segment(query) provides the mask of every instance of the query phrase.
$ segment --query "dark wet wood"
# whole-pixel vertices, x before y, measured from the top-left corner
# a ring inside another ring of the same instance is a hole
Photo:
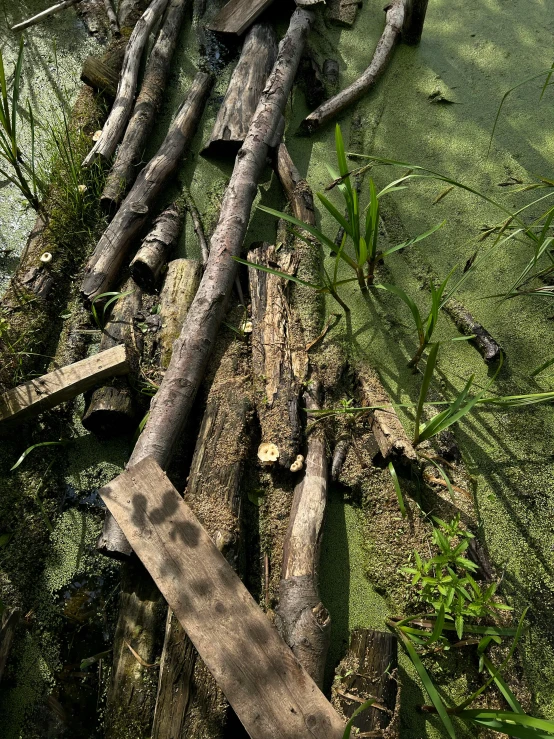
[[[160,214],[154,222],[152,228],[143,240],[140,248],[130,264],[130,268],[133,279],[140,287],[147,291],[153,291],[158,285],[166,268],[168,255],[171,249],[177,242],[183,225],[184,215],[182,208],[174,202]]]
[[[405,8],[405,14],[402,32],[402,39],[404,43],[411,44],[418,44],[421,38],[428,5],[428,0],[404,0]]]

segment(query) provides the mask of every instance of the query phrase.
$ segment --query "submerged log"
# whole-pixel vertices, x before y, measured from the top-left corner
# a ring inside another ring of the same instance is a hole
[[[393,634],[365,629],[352,630],[349,650],[346,657],[337,670],[337,680],[334,686],[334,704],[339,706],[346,718],[351,718],[354,712],[360,705],[371,697],[375,699],[374,705],[354,718],[353,726],[357,728],[359,736],[373,736],[394,739],[399,736],[398,727],[400,700],[400,686],[397,679],[398,658],[397,653],[397,639]]]
[[[246,31],[263,11],[272,4],[273,0],[230,0],[207,26],[212,31],[240,35]]]
[[[51,16],[81,1],[82,0],[64,0],[57,4],[18,24],[14,25],[11,29],[12,32],[17,32],[22,31],[32,26],[37,24],[46,18]]]
[[[153,459],[143,459],[118,477],[99,492],[193,643],[252,739],[273,739],[277,736],[299,739],[338,739],[343,736],[344,724],[276,631],[187,505]]]
[[[297,658],[318,686],[322,689],[327,652],[330,642],[331,617],[319,597],[318,576],[320,546],[327,499],[328,470],[325,439],[322,432],[316,430],[309,435],[305,474],[302,480],[295,488],[289,523],[284,545],[282,577],[279,592],[279,604],[277,608],[277,624],[279,631]],[[316,384],[304,397],[308,410],[319,410],[319,403],[317,399],[318,387]]]
[[[106,378],[126,374],[131,370],[125,346],[116,346],[79,362],[59,369],[21,385],[0,395],[0,422],[14,422],[30,418],[73,398],[89,389]]]
[[[402,38],[405,44],[416,44],[420,41],[423,29],[427,8],[428,0],[404,0],[405,8],[405,15],[402,33]]]
[[[198,289],[202,275],[202,269],[199,261],[188,259],[176,259],[169,263],[168,268],[160,298],[160,314],[162,321],[159,338],[161,365],[165,370],[169,366],[174,342],[178,339],[188,312]]]
[[[204,107],[212,82],[210,75],[198,73],[184,102],[177,113],[165,139],[157,153],[140,174],[115,217],[111,222],[98,243],[87,265],[82,286],[83,295],[87,300],[91,300],[112,287],[133,241],[140,232],[147,220],[151,208],[166,181],[174,172],[184,151],[192,139]]]
[[[82,165],[87,166],[98,156],[108,159],[114,152],[123,134],[130,115],[135,94],[142,55],[150,34],[156,22],[165,10],[168,0],[152,0],[151,4],[137,22],[127,45],[116,97],[110,114],[102,130],[102,134],[85,159]]]
[[[6,608],[2,614],[0,621],[0,683],[1,683],[3,675],[15,635],[15,632],[21,616],[21,610],[17,608],[10,609]]]
[[[454,298],[450,298],[443,306],[443,310],[453,321],[462,334],[474,337],[470,341],[477,349],[487,363],[497,362],[501,356],[501,348],[492,336],[473,316],[459,301]]]
[[[110,213],[115,211],[134,182],[143,153],[145,149],[162,102],[177,41],[189,0],[169,0],[161,28],[149,58],[139,94],[134,105],[133,112],[112,168],[107,178],[101,198],[103,209]]]
[[[131,275],[136,283],[145,290],[152,291],[157,287],[167,263],[167,258],[171,247],[175,245],[179,237],[183,223],[183,210],[174,202],[161,213],[155,221],[151,230],[142,242],[141,246],[130,264]]]
[[[386,8],[386,19],[385,28],[380,38],[370,65],[360,77],[348,87],[329,100],[324,103],[303,120],[300,128],[307,133],[311,133],[326,123],[365,94],[374,84],[388,64],[395,46],[401,36],[404,19],[404,0],[392,0]]]
[[[206,155],[225,156],[235,156],[243,143],[269,74],[274,64],[277,53],[277,39],[272,26],[267,23],[257,23],[246,34],[240,58],[231,78],[224,100],[219,110],[209,142],[202,153]]]

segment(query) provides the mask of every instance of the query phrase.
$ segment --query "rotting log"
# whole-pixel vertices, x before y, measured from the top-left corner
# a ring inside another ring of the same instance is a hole
[[[243,34],[254,22],[262,12],[272,4],[273,0],[230,0],[207,26],[208,29],[215,32],[228,33],[239,35]]]
[[[331,619],[319,596],[318,577],[320,546],[327,500],[328,468],[325,439],[321,430],[317,428],[309,435],[304,477],[295,488],[288,528],[284,544],[282,574],[279,591],[279,602],[276,612],[278,630],[297,658],[317,685],[322,689],[327,652],[330,642]],[[319,384],[315,383],[304,395],[307,410],[318,410],[320,406],[318,398]]]
[[[111,31],[113,36],[119,36],[121,32],[120,31],[117,15],[112,4],[112,0],[104,0],[104,3]]]
[[[477,349],[487,364],[500,360],[502,349],[492,336],[473,316],[456,298],[451,298],[444,303],[443,308],[444,312],[450,317],[462,334],[473,337],[470,341]]]
[[[111,100],[115,99],[126,48],[128,41],[128,34],[124,34],[122,37],[112,42],[106,52],[101,55],[89,55],[85,59],[81,73],[81,81],[93,88],[96,91],[101,93]]]
[[[14,25],[11,29],[12,32],[19,32],[39,23],[43,20],[55,14],[80,2],[82,0],[62,0],[64,1],[57,4],[18,24]]]
[[[327,4],[325,16],[332,24],[344,27],[349,27],[353,26],[357,16],[358,10],[362,4],[362,0],[327,0]]]
[[[146,291],[153,291],[159,283],[167,263],[170,250],[177,242],[183,225],[183,210],[177,203],[173,203],[161,213],[154,222],[152,228],[142,242],[141,246],[130,264],[131,275],[136,283]]]
[[[0,683],[1,683],[14,638],[17,626],[21,616],[21,610],[17,608],[6,608],[2,614],[0,621]]]
[[[250,267],[248,271],[252,309],[252,332],[251,336],[253,373],[256,387],[257,410],[262,432],[261,443],[274,443],[279,451],[278,464],[288,469],[298,454],[301,435],[301,422],[299,408],[301,386],[307,375],[307,354],[305,346],[295,333],[288,298],[286,294],[288,283],[284,278]],[[248,261],[275,269],[286,274],[295,275],[298,259],[294,253],[284,248],[276,249],[274,245],[264,244],[248,253]]]
[[[176,259],[169,263],[163,287],[160,296],[160,306],[161,326],[159,335],[160,359],[162,368],[167,369],[171,358],[174,342],[178,339],[186,317],[198,289],[202,275],[202,269],[199,261],[190,259]]]
[[[306,133],[311,133],[329,121],[368,92],[382,73],[390,61],[395,46],[401,36],[404,18],[404,0],[392,0],[386,8],[386,18],[385,27],[377,45],[370,65],[360,77],[348,87],[329,100],[324,103],[303,120],[301,130]]]
[[[149,457],[132,466],[100,491],[100,495],[123,530],[132,547],[148,570],[252,739],[274,739],[277,735],[287,739],[340,739],[345,731],[343,722],[300,664],[244,586],[237,575],[155,461]]]
[[[272,26],[267,23],[256,23],[246,34],[239,61],[233,72],[224,100],[219,110],[209,142],[202,152],[204,155],[223,156],[235,156],[243,143],[269,74],[274,65],[277,52],[277,39]]]
[[[125,346],[117,346],[76,363],[59,369],[23,384],[0,395],[0,422],[14,422],[30,418],[73,398],[89,389],[106,378],[126,374],[130,371],[130,367]]]
[[[418,44],[421,38],[428,4],[428,0],[404,0],[405,8],[405,14],[402,32],[402,39],[407,44]]]
[[[163,142],[157,153],[141,172],[132,188],[98,243],[86,267],[82,288],[83,296],[90,301],[110,289],[114,284],[120,269],[135,238],[139,235],[147,220],[152,206],[166,181],[176,170],[180,158],[191,141],[196,129],[212,84],[212,78],[204,73],[198,73]]]
[[[392,633],[364,629],[356,629],[351,632],[350,645],[347,655],[337,670],[337,679],[334,684],[333,704],[340,708],[345,717],[349,720],[362,703],[371,698],[375,699],[374,705],[354,718],[353,726],[357,728],[359,736],[387,737],[387,739],[396,739],[399,735],[400,686],[397,675],[398,659],[397,639]]]
[[[159,33],[147,63],[139,94],[134,105],[133,111],[113,165],[108,176],[102,193],[101,200],[104,210],[111,213],[115,211],[134,182],[145,149],[162,102],[177,41],[189,0],[169,0]]]
[[[84,427],[99,436],[110,436],[130,432],[136,420],[136,411],[131,389],[127,378],[121,378],[99,388],[93,392],[82,420]],[[142,305],[142,290],[130,277],[121,288],[122,296],[113,305],[110,319],[103,331],[100,346],[101,351],[121,344],[125,345],[131,373],[137,377],[143,342],[143,336],[136,324]]]
[[[98,156],[108,159],[114,152],[122,137],[130,115],[135,94],[142,55],[150,34],[156,22],[164,11],[169,0],[152,0],[150,5],[137,22],[127,44],[116,97],[111,111],[102,130],[102,134],[84,160],[83,166],[87,166]]]

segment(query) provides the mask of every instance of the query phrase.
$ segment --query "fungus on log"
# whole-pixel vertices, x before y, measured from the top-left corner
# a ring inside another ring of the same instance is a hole
[[[12,32],[22,31],[61,11],[74,5],[82,0],[62,0],[64,1],[59,3],[16,25],[11,28]]]
[[[246,34],[239,61],[233,72],[224,100],[219,110],[209,142],[202,153],[206,155],[226,155],[235,156],[243,143],[269,74],[274,65],[277,52],[277,39],[272,26],[267,23],[257,23]]]
[[[159,337],[161,366],[165,369],[169,366],[174,342],[178,339],[186,317],[198,289],[202,275],[202,269],[199,261],[190,259],[173,259],[169,264],[160,298],[160,314],[162,322]]]
[[[212,31],[240,35],[246,31],[263,11],[272,4],[273,0],[230,0],[207,26]]]
[[[304,478],[295,488],[288,529],[284,543],[282,576],[279,591],[279,602],[276,612],[279,631],[297,658],[318,686],[322,688],[327,653],[330,641],[331,618],[320,599],[317,578],[322,531],[327,499],[328,470],[325,439],[322,431],[317,428],[309,435]],[[310,391],[304,394],[307,410],[319,410],[318,393],[320,388],[316,383]]]
[[[133,111],[113,165],[107,177],[101,198],[104,210],[111,213],[115,211],[134,182],[142,156],[151,133],[156,116],[160,109],[178,37],[189,0],[169,0],[163,22],[148,61],[139,94],[134,105]]]
[[[127,45],[116,97],[110,114],[102,130],[102,135],[95,144],[83,162],[84,167],[89,165],[95,157],[100,156],[107,159],[112,155],[121,139],[130,115],[135,94],[142,55],[150,34],[156,22],[165,10],[168,0],[152,0],[150,5],[137,22]]]
[[[150,210],[167,179],[175,172],[181,156],[191,141],[202,113],[212,82],[211,77],[204,73],[198,73],[161,146],[157,153],[141,172],[115,217],[111,222],[98,243],[86,267],[82,290],[85,298],[90,301],[112,287],[128,252],[147,220]]]
[[[135,282],[146,291],[152,291],[157,287],[167,263],[168,252],[177,243],[183,224],[183,210],[174,202],[160,214],[154,222],[152,228],[143,240],[141,245],[130,265],[131,274]]]
[[[361,97],[370,89],[387,66],[397,42],[401,36],[404,19],[404,0],[392,0],[386,8],[386,19],[385,28],[380,38],[370,65],[360,77],[348,87],[329,100],[324,103],[303,120],[300,128],[307,133],[311,133],[334,117]]]

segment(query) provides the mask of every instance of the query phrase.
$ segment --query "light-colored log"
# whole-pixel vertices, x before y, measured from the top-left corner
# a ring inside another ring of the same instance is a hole
[[[230,0],[217,15],[208,25],[208,29],[212,31],[241,35],[250,27],[261,13],[272,4],[273,0]]]
[[[142,562],[146,567],[252,739],[340,739],[345,731],[343,722],[286,645],[182,498],[153,459],[144,459],[123,473],[101,490],[100,494]]]
[[[120,36],[120,30],[118,20],[111,0],[104,0],[104,3],[111,31],[113,36]]]
[[[17,421],[31,417],[73,398],[89,389],[106,378],[125,374],[130,371],[125,346],[117,346],[71,365],[61,368],[6,392],[0,396],[0,421]]]
[[[30,27],[39,23],[46,18],[74,5],[82,0],[65,0],[59,3],[16,25],[11,28],[12,32],[22,31]]]
[[[176,259],[169,263],[167,272],[160,298],[160,313],[162,321],[159,339],[161,358],[161,364],[164,369],[168,367],[171,357],[174,343],[178,338],[188,312],[198,289],[202,275],[202,268],[199,261],[188,259]]]

